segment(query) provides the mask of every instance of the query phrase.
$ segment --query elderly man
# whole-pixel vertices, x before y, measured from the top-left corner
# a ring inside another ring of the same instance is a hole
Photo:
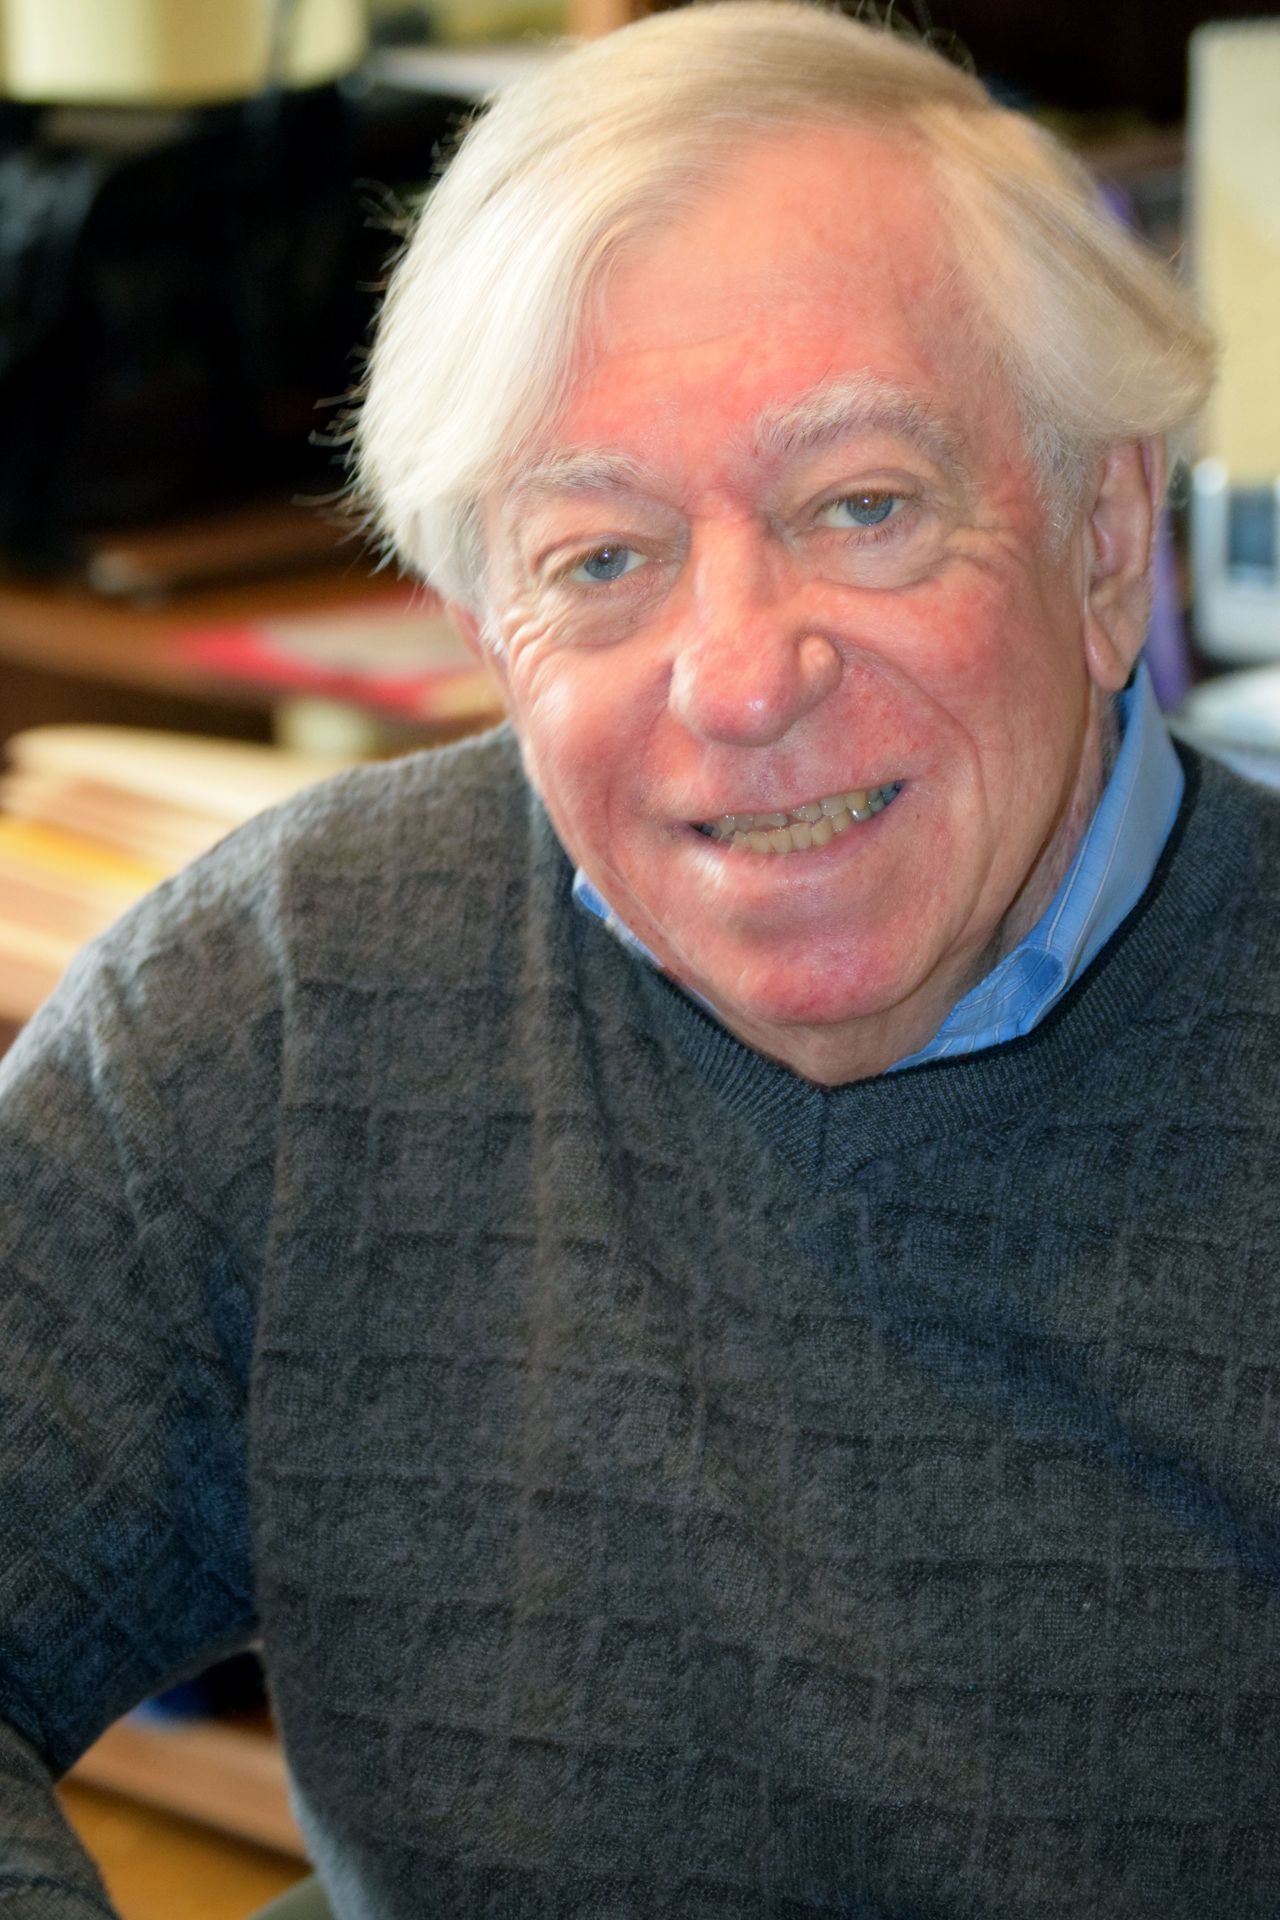
[[[449,599],[506,690],[511,730],[331,783],[231,839],[89,953],[7,1063],[0,1138],[5,1498],[0,1566],[6,1914],[78,1917],[104,1907],[54,1814],[48,1783],[115,1714],[196,1661],[260,1638],[314,1855],[341,1920],[699,1916],[1239,1919],[1280,1909],[1280,1608],[1276,1497],[1276,808],[1168,742],[1139,668],[1165,434],[1191,416],[1208,382],[1208,342],[1174,284],[1101,214],[1072,162],[928,51],[813,9],[737,0],[641,23],[516,88],[474,130],[430,201],[393,284],[361,426],[362,477],[386,529]]]

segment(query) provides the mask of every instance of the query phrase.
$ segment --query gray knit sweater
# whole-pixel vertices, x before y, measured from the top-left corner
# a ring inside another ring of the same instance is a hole
[[[1193,762],[1181,820],[1149,891],[1102,957],[1034,1034],[990,1052],[825,1093],[745,1049],[569,905],[570,873],[503,732],[463,748],[345,777],[247,829],[154,897],[83,960],[0,1072],[0,1721],[0,1913],[81,1920],[107,1906],[53,1810],[47,1782],[125,1707],[194,1664],[261,1636],[307,1828],[341,1920],[818,1920],[1042,1920],[1095,1916],[1247,1920],[1280,1912],[1280,1295],[1278,806],[1220,771]]]

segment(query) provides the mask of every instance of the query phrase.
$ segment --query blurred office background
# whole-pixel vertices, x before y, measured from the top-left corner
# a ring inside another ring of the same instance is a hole
[[[611,31],[641,0],[0,0],[0,624],[0,1048],[53,984],[72,952],[146,887],[257,808],[352,758],[405,751],[493,721],[493,692],[445,626],[428,590],[378,566],[344,508],[339,416],[359,372],[396,219],[427,187],[439,149],[502,78],[553,50],[557,36]],[[1082,152],[1115,210],[1196,281],[1225,342],[1223,384],[1200,430],[1168,517],[1150,651],[1161,696],[1181,728],[1265,779],[1280,781],[1280,396],[1274,343],[1280,318],[1280,26],[1261,5],[1091,0],[1052,10],[1013,0],[906,0],[897,11],[945,45],[954,37],[999,96],[1042,116]],[[125,1920],[211,1920],[246,1912],[303,1869],[257,1672],[249,1660],[113,1729],[69,1788],[69,1804],[103,1861]]]

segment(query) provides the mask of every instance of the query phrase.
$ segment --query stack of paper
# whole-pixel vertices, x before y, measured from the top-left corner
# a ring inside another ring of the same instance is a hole
[[[18,735],[8,743],[9,772],[0,780],[0,1019],[24,1020],[52,988],[73,954],[159,880],[210,846],[253,814],[348,763],[251,745],[116,728],[50,726]]]

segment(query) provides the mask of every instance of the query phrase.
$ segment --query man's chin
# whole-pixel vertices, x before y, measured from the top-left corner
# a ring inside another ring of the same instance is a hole
[[[800,1044],[807,1037],[835,1041],[843,1034],[854,1040],[860,1029],[869,1040],[877,1026],[898,1026],[919,994],[920,982],[902,967],[874,966],[861,956],[833,962],[815,960],[738,970],[735,976],[715,969],[688,975],[676,968],[676,978],[707,1002],[730,1029],[764,1051],[777,1056],[790,1040]]]

